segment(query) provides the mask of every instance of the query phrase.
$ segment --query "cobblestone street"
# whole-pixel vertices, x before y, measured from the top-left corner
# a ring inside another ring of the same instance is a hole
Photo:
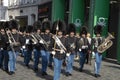
[[[64,66],[61,74],[61,80],[120,80],[120,65],[104,61],[102,62],[101,77],[97,78],[94,77],[94,69],[93,64],[94,60],[92,60],[92,65],[88,65],[88,64],[85,65],[84,70],[83,72],[79,72],[79,65],[77,61],[74,64],[74,69],[72,75],[73,76],[67,77],[65,76],[64,71]],[[30,69],[28,69],[28,68],[24,66],[23,59],[24,58],[18,57],[17,65],[17,69],[14,75],[11,76],[7,74],[7,73],[2,70],[0,70],[0,80],[52,80],[53,76],[53,70],[49,68],[48,69],[47,74],[48,72],[48,75],[43,77],[41,74],[40,70],[41,68],[41,64],[39,64],[39,71],[36,73],[34,72],[32,68],[33,68],[33,62],[31,61],[30,65]]]

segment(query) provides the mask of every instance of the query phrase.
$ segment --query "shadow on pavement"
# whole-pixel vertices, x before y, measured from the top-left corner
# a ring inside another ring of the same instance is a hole
[[[42,78],[46,80],[53,80],[53,76],[49,75],[49,72],[48,75],[43,76],[41,75],[42,73],[40,71],[36,73],[36,76]]]
[[[83,70],[81,73],[84,73],[89,75],[94,76],[94,75],[90,70],[84,69]],[[73,69],[76,71],[80,72],[79,68],[74,66],[73,65]]]
[[[120,65],[117,61],[117,60],[110,59],[108,58],[104,58],[103,61],[111,63]]]
[[[112,65],[103,65],[107,67],[115,68],[120,70],[120,66]]]

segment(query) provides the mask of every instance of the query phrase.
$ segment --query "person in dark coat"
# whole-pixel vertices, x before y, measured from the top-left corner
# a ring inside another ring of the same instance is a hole
[[[66,46],[65,44],[66,42],[66,38],[65,40],[64,34],[66,30],[66,25],[63,21],[59,20],[57,22],[56,20],[53,24],[52,31],[52,33],[56,35],[53,36],[54,41],[52,41],[53,45],[52,49],[53,48],[52,54],[54,55],[53,61],[54,59],[54,79],[52,80],[60,80],[61,66],[62,68],[63,60],[65,59],[66,53],[66,48],[65,50]]]
[[[80,62],[80,69],[79,69],[81,73],[83,70],[84,65],[86,57],[86,56],[88,49],[89,45],[87,37],[87,32],[86,27],[82,27],[80,34],[80,37],[77,41],[77,49],[79,53],[80,57],[79,64]]]
[[[73,66],[74,60],[74,56],[76,52],[76,42],[77,38],[75,37],[76,31],[76,29],[74,28],[76,28],[74,24],[72,23],[71,22],[68,26],[68,30],[67,28],[68,31],[68,35],[66,39],[67,43],[66,41],[66,46],[68,54],[66,54],[66,64],[67,62],[66,67],[66,76],[71,76],[72,74]]]

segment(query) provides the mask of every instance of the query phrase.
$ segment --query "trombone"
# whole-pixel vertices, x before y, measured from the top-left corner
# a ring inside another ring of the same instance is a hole
[[[8,37],[9,43],[12,44],[17,45],[17,43],[14,38],[11,32],[7,27],[5,30],[5,31]]]
[[[10,44],[11,49],[14,55],[15,58],[16,56],[15,51],[13,47],[13,45],[17,45],[17,43],[14,38],[11,32],[7,27],[5,30],[5,31],[8,37],[8,40]]]
[[[62,43],[59,38],[55,35],[53,37],[56,43],[59,47],[61,49],[55,49],[53,50],[60,51],[61,51],[62,49],[63,53],[65,53],[67,49],[66,48]]]
[[[38,34],[36,32],[35,36],[40,42],[40,43],[44,42],[42,43],[45,44],[45,45],[48,49],[49,44]]]

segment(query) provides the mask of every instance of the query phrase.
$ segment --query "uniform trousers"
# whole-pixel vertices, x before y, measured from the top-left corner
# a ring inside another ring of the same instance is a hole
[[[99,74],[101,66],[102,59],[102,55],[100,53],[96,52],[95,55],[95,74]]]

